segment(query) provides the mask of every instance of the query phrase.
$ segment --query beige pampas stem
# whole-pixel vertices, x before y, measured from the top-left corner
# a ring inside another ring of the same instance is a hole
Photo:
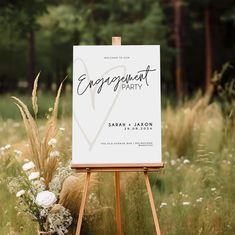
[[[34,82],[34,84],[32,94],[32,105],[35,117],[36,119],[37,117],[38,109],[37,98],[37,94],[38,82],[40,74],[40,72],[39,72]]]
[[[51,139],[56,137],[58,129],[57,126],[57,116],[58,112],[59,100],[64,80],[63,80],[59,87],[55,100],[54,104],[54,108],[51,116],[47,122],[46,127],[44,138],[41,141],[39,134],[38,126],[35,120],[30,113],[27,106],[19,99],[13,96],[12,98],[16,101],[15,103],[19,109],[24,123],[26,132],[28,136],[29,143],[30,145],[31,159],[35,164],[37,169],[40,173],[40,174],[44,179],[46,188],[48,188],[51,181],[56,170],[58,166],[58,159],[55,157],[50,157],[50,152],[53,148],[48,143]],[[32,93],[32,103],[35,119],[38,112],[37,95],[38,82],[40,74],[39,72],[34,82],[34,87]]]
[[[29,118],[25,109],[25,107],[17,103],[15,103],[19,109],[25,126],[26,133],[27,133],[30,144],[30,148],[32,159],[34,162],[38,171],[40,172],[42,171],[42,167],[40,155],[40,144],[38,131],[36,123],[35,123],[33,118]],[[19,100],[15,97],[11,97],[14,99],[18,101]]]

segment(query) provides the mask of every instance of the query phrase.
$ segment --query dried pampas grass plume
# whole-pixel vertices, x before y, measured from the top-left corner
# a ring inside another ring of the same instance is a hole
[[[77,175],[72,175],[65,179],[64,183],[63,184],[62,189],[60,193],[60,197],[59,204],[63,205],[65,208],[69,209],[73,217],[76,218],[78,217],[83,192],[85,179],[86,175],[84,174],[79,174]],[[89,184],[88,192],[92,190],[92,189],[97,183],[97,174],[92,174],[91,177]]]
[[[15,101],[15,103],[19,109],[23,120],[28,137],[29,141],[30,149],[31,159],[35,164],[37,171],[39,171],[41,176],[45,179],[46,188],[48,188],[50,182],[58,166],[58,159],[54,157],[50,157],[51,146],[47,143],[52,139],[56,137],[58,131],[57,124],[57,120],[59,100],[64,80],[63,80],[57,92],[55,100],[52,114],[47,122],[46,127],[44,138],[41,140],[39,134],[38,126],[35,120],[30,113],[28,108],[21,100],[16,97],[12,97]],[[37,95],[38,82],[40,74],[40,72],[35,79],[32,94],[32,105],[34,112],[36,118],[38,112]]]
[[[39,72],[34,82],[34,84],[32,94],[32,105],[35,117],[36,119],[37,117],[38,110],[37,97],[37,92],[38,82],[40,74],[40,72]]]

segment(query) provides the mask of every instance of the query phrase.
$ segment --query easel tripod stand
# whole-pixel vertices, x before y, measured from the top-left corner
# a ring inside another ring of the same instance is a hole
[[[115,172],[115,182],[116,212],[116,223],[117,235],[122,235],[121,217],[120,190],[120,172],[143,172],[148,195],[150,203],[153,219],[155,227],[155,231],[156,235],[161,235],[161,233],[157,215],[150,183],[149,178],[148,172],[158,171],[163,168],[163,164],[158,164],[102,164],[97,165],[95,164],[84,165],[80,164],[72,164],[72,168],[76,170],[77,172],[86,174],[83,192],[82,199],[80,207],[79,216],[77,224],[76,235],[80,235],[85,206],[87,197],[89,184],[91,176],[91,173],[98,172]],[[121,37],[112,37],[112,45],[117,46],[121,46]]]
[[[145,166],[141,167],[128,165],[124,165],[115,166],[105,165],[97,167],[98,166],[92,166],[92,164],[90,168],[85,168],[81,165],[74,165],[73,168],[77,170],[79,173],[84,172],[86,174],[83,193],[80,208],[78,221],[77,226],[76,235],[80,235],[82,222],[87,196],[89,183],[90,181],[91,173],[98,172],[115,172],[115,179],[116,213],[116,221],[117,235],[122,235],[121,216],[120,193],[120,172],[143,172],[148,195],[150,203],[153,219],[155,227],[155,231],[156,235],[161,235],[161,233],[157,215],[152,191],[150,182],[148,172],[160,170],[163,166],[163,164],[153,164],[149,167]]]

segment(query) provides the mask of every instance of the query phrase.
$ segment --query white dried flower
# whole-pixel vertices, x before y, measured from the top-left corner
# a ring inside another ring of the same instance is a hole
[[[44,191],[45,189],[45,183],[44,185],[43,181],[41,177],[40,179],[33,181],[33,184],[37,191],[38,192]]]
[[[25,190],[21,190],[16,193],[16,197],[21,197],[25,192]]]
[[[53,110],[53,108],[51,107],[47,110],[50,112],[54,111]]]
[[[4,147],[1,147],[0,150],[0,155],[4,155],[4,149],[5,151]]]
[[[51,157],[59,157],[60,156],[60,152],[58,151],[51,151],[49,155]]]
[[[22,166],[22,169],[25,171],[27,171],[34,168],[35,166],[35,164],[31,161],[26,163]]]
[[[7,150],[11,148],[11,146],[12,145],[9,144],[5,145],[4,149],[5,147],[5,150]]]
[[[182,203],[182,205],[186,205],[186,206],[191,204],[191,202],[186,201]]]
[[[99,207],[100,209],[100,203],[99,199],[98,199],[96,194],[92,192],[92,193],[89,194],[88,198],[87,207],[87,211],[94,211],[98,209]]]
[[[182,162],[185,164],[189,164],[191,162],[187,159],[186,159]]]
[[[170,161],[170,162],[173,167],[176,163],[176,162],[174,159]]]
[[[221,196],[217,196],[214,200],[216,201],[217,200],[223,198]]]
[[[46,191],[39,192],[36,197],[36,201],[37,205],[41,206],[45,208],[51,207],[56,201],[57,200],[55,194],[51,192],[46,190]]]
[[[202,202],[203,198],[201,197],[197,199],[196,198],[196,202]]]
[[[23,154],[22,153],[21,151],[16,149],[17,150],[14,150],[15,155],[18,157],[19,157]]]
[[[61,235],[67,234],[68,233],[68,229],[67,229],[72,223],[73,218],[72,217],[68,209],[65,208],[59,204],[55,204],[52,209],[48,214],[47,219],[49,223],[49,231],[52,232],[56,232],[56,234]]]
[[[214,188],[211,188],[211,191],[216,191],[216,190],[215,186]]]
[[[64,127],[60,127],[59,129],[62,133],[63,131],[64,133],[65,129]]]
[[[48,141],[48,145],[52,146],[56,144],[57,142],[58,141],[54,138],[52,138]]]
[[[163,202],[160,204],[160,208],[162,208],[168,205],[166,204],[168,203]]]
[[[30,180],[34,180],[40,177],[40,173],[38,172],[33,172],[29,175],[28,179]]]
[[[72,171],[70,167],[65,167],[60,165],[57,170],[57,173],[53,178],[49,184],[49,190],[57,195],[58,195],[61,190],[63,182],[64,182],[64,180],[72,174]]]

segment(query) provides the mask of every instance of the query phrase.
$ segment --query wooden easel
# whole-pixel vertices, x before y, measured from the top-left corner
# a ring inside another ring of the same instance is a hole
[[[79,216],[77,224],[76,235],[80,235],[82,222],[83,218],[84,212],[87,196],[89,183],[90,181],[91,173],[98,172],[115,172],[115,185],[116,207],[116,227],[117,235],[122,235],[121,214],[121,207],[120,200],[121,196],[120,185],[120,172],[143,172],[150,203],[155,229],[156,235],[161,235],[161,233],[157,215],[150,183],[148,173],[152,171],[157,171],[163,168],[163,164],[117,164],[113,165],[109,164],[98,164],[100,165],[93,164],[85,165],[79,164],[75,164],[71,167],[80,173],[84,171],[86,175],[81,203],[80,207]],[[119,46],[121,45],[121,37],[112,37],[112,45]]]

